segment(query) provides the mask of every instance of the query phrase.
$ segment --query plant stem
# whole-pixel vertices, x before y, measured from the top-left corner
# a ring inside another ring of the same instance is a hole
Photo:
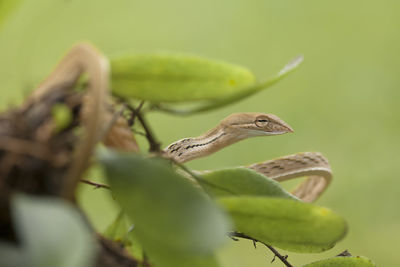
[[[132,112],[133,116],[134,119],[135,115],[141,124],[145,132],[146,139],[148,140],[150,146],[149,151],[151,152],[155,152],[160,153],[161,151],[161,146],[160,142],[158,142],[149,126],[144,117],[141,113],[140,110],[143,105],[143,101],[138,105],[140,106],[136,109],[129,104],[127,104],[127,108]]]
[[[275,257],[277,257],[288,267],[293,267],[287,260],[287,255],[284,256],[279,253],[276,249],[269,245],[256,239],[246,235],[242,233],[236,232],[230,232],[229,235],[235,237],[251,240],[255,243],[258,242],[263,244],[264,245],[274,253],[274,259],[271,261],[274,261]]]
[[[89,180],[84,179],[80,179],[81,182],[94,186],[95,186],[95,189],[100,188],[110,189],[110,186],[109,186],[105,184],[96,183]]]

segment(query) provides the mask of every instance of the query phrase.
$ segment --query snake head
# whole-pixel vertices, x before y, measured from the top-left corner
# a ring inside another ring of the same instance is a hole
[[[295,132],[288,124],[281,119],[275,115],[271,114],[257,113],[237,113],[229,116],[222,121],[221,124],[224,125],[226,131],[239,133],[237,134],[240,135],[240,139],[256,136],[260,136],[277,135],[291,132]]]
[[[261,114],[256,117],[254,123],[257,127],[256,130],[265,132],[265,135],[275,135],[282,134],[290,132],[294,132],[294,130],[285,122],[281,119],[275,115],[271,114]]]

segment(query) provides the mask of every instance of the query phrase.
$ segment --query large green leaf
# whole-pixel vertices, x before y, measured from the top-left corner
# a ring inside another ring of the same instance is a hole
[[[191,55],[173,54],[151,54],[147,55],[130,56],[111,59],[112,87],[112,92],[117,95],[127,98],[133,98],[147,100],[154,102],[177,102],[199,100],[209,100],[223,97],[234,93],[250,86],[255,83],[255,77],[250,71],[242,67],[218,61],[215,61]]]
[[[134,154],[126,154],[107,151],[100,154],[101,161],[105,167],[106,173],[115,197],[135,225],[135,232],[148,256],[157,262],[158,266],[186,266],[176,264],[190,261],[210,263],[214,249],[221,245],[226,239],[225,235],[228,230],[228,224],[227,219],[221,210],[215,206],[207,196],[199,190],[186,178],[176,173],[167,161],[155,158],[150,159]],[[189,265],[193,266],[208,266],[206,265]]]
[[[150,258],[150,263],[154,263],[154,267],[220,267],[219,263],[216,257],[213,253],[202,254],[182,253],[178,253],[174,250],[168,248],[162,249],[164,250],[157,249],[157,253],[153,248],[147,251]]]
[[[370,260],[364,257],[358,256],[352,256],[350,257],[337,257],[323,260],[311,263],[303,266],[304,267],[375,267],[376,265]]]
[[[115,219],[106,229],[103,234],[103,236],[111,240],[118,242],[124,241],[124,239],[129,231],[129,229],[134,226],[133,225],[128,219],[123,212],[120,212]]]
[[[262,197],[238,196],[234,197],[222,197],[218,201],[231,215],[236,226],[236,231],[243,233],[265,243],[279,247],[286,250],[298,252],[318,252],[326,250],[334,246],[336,242],[342,239],[346,233],[347,227],[343,218],[335,213],[326,208],[287,199]]]
[[[68,203],[57,198],[43,197],[30,197],[21,195],[13,198],[12,207],[18,233],[21,239],[24,250],[24,254],[32,267],[68,267],[72,266],[77,267],[84,267],[91,266],[93,260],[96,252],[96,246],[93,233],[85,223],[78,211]]]
[[[0,266],[3,267],[20,267],[29,266],[29,260],[27,255],[25,254],[23,249],[15,246],[15,244],[11,244],[0,242]]]
[[[115,58],[111,60],[112,83],[113,93],[124,98],[131,98],[147,100],[154,103],[165,102],[185,102],[199,100],[206,102],[188,109],[177,109],[165,106],[157,106],[162,110],[181,115],[186,115],[215,109],[240,100],[273,85],[298,67],[303,60],[302,56],[297,57],[284,66],[279,72],[262,82],[257,83],[253,74],[248,70],[242,67],[218,61],[214,61],[194,56],[178,54],[150,54]]]
[[[270,77],[265,81],[256,83],[248,87],[241,90],[238,90],[229,95],[222,98],[216,99],[188,108],[178,108],[162,105],[158,105],[157,109],[177,115],[190,115],[203,112],[212,110],[228,105],[241,100],[247,97],[265,89],[268,88],[279,81],[285,77],[299,66],[303,60],[303,56],[298,56],[292,60],[287,64],[278,72],[274,75]]]
[[[142,246],[139,241],[134,227],[127,217],[123,214],[119,214],[116,219],[106,230],[107,231],[103,234],[110,239],[121,243],[128,252],[138,261],[143,261],[143,256],[144,254]],[[179,255],[175,255],[177,252],[173,250],[170,251],[168,248],[164,248],[152,255],[155,262],[161,262],[163,266],[177,266],[210,267],[217,267],[218,264],[214,255],[200,255],[189,253],[179,253]]]
[[[134,230],[134,225],[124,213],[120,212],[117,216],[115,220],[108,226],[103,235],[109,239],[119,243],[133,256],[136,260],[141,261],[143,260],[143,251],[142,246],[140,243]]]
[[[282,188],[279,183],[253,170],[246,168],[240,167],[238,168],[225,169],[214,171],[209,171],[200,175],[209,183],[203,183],[202,185],[205,190],[211,194],[219,197],[223,196],[242,195],[254,195],[276,197],[298,199],[283,189]]]

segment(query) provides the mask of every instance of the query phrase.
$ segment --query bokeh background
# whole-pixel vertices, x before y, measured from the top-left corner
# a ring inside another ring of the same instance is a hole
[[[300,53],[306,57],[300,69],[272,88],[223,109],[190,117],[177,117],[158,113],[150,114],[149,119],[160,140],[166,145],[177,139],[198,135],[217,124],[219,120],[231,113],[257,111],[277,114],[295,128],[295,133],[276,137],[254,138],[240,142],[209,157],[191,162],[189,166],[198,169],[212,169],[247,164],[302,151],[320,151],[329,158],[334,172],[334,180],[329,189],[317,203],[328,207],[343,215],[349,223],[349,232],[345,239],[329,251],[319,254],[305,255],[288,252],[290,261],[296,265],[335,255],[348,248],[353,255],[364,255],[375,261],[378,266],[399,266],[400,220],[399,204],[400,192],[399,166],[400,162],[400,1],[352,0],[323,1],[313,0],[296,1],[282,0],[271,1],[219,0],[187,1],[183,0],[162,1],[110,0],[26,0],[4,26],[0,34],[0,110],[17,105],[51,69],[70,46],[77,41],[89,40],[109,56],[126,53],[139,53],[157,51],[173,51],[186,52],[239,64],[248,67],[261,79],[273,74],[289,60]],[[225,266],[269,266],[273,255],[260,245],[255,251],[251,243],[230,241],[218,254]],[[80,201],[96,228],[101,231],[110,223],[116,213],[115,204],[106,192],[81,185]],[[88,175],[93,178],[100,177],[100,173],[94,170]]]

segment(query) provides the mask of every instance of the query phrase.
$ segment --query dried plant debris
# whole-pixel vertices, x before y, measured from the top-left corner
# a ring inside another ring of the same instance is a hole
[[[80,125],[79,116],[81,106],[82,94],[56,87],[51,93],[43,97],[40,102],[30,103],[21,108],[12,110],[0,115],[0,237],[11,240],[15,239],[10,221],[9,208],[9,199],[14,192],[21,192],[38,195],[46,195],[59,196],[61,192],[64,178],[67,171],[72,163],[74,148],[78,140],[76,128]],[[68,108],[71,114],[71,121],[61,130],[56,128],[53,107],[61,104]]]
[[[74,154],[80,143],[83,123],[91,118],[82,116],[82,107],[88,103],[84,94],[61,86],[50,90],[38,101],[28,101],[20,108],[15,108],[0,115],[0,240],[18,243],[10,212],[10,199],[13,194],[20,192],[37,195],[46,195],[62,197],[63,186],[69,169],[74,163]],[[138,147],[126,119],[119,114],[109,105],[106,112],[104,124],[109,124],[109,128],[104,136],[104,143],[108,146],[127,151],[137,151]],[[138,262],[131,258],[122,247],[98,235],[101,251],[98,255],[95,266],[137,266]],[[114,118],[114,122],[110,122]]]
[[[34,195],[60,197],[75,204],[75,189],[80,180],[83,173],[89,165],[95,145],[103,139],[105,144],[121,150],[137,151],[138,147],[126,119],[113,109],[112,103],[108,102],[108,78],[107,59],[91,46],[85,43],[81,43],[74,46],[62,60],[56,68],[25,101],[20,107],[11,109],[0,115],[0,242],[10,242],[18,245],[19,241],[12,217],[10,205],[12,196],[18,193]],[[139,263],[125,253],[124,249],[97,234],[100,250],[97,257],[96,266],[137,266]],[[79,79],[84,73],[88,74],[88,82],[79,90],[75,89],[80,86]]]

